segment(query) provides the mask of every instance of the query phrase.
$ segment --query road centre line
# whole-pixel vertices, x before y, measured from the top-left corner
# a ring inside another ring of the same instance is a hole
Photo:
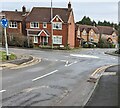
[[[32,80],[34,82],[35,81],[43,78],[53,74],[57,72],[59,70],[54,70],[56,71],[53,71],[49,73],[42,76],[36,78]]]
[[[2,93],[6,91],[7,90],[1,90],[0,93]]]

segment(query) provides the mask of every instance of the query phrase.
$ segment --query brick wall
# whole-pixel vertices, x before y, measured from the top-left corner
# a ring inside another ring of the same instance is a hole
[[[22,34],[22,23],[21,22],[17,22],[17,28],[9,28],[8,26],[7,31],[8,34],[14,33],[15,35],[15,33],[18,34],[20,34],[18,33]]]
[[[71,48],[74,48],[75,44],[75,25],[73,12],[71,12],[68,22],[69,26],[68,24],[68,43]]]
[[[64,46],[66,46],[67,34],[67,24],[63,24],[62,26],[62,30],[53,30],[53,35],[58,35],[62,36],[62,42]],[[49,31],[50,35],[51,33],[51,24],[49,23],[47,23],[47,28],[44,28]],[[35,28],[35,29],[40,30],[44,29],[43,26],[43,24],[39,24],[39,28]],[[50,45],[52,45],[52,40],[51,35],[48,39],[49,46]],[[31,29],[30,26],[30,22],[27,22],[26,25],[26,29]]]

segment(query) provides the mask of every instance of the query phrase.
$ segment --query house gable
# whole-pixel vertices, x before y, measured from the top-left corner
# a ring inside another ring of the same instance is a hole
[[[87,35],[87,33],[86,29],[83,29],[82,34],[83,35]]]
[[[90,29],[89,34],[89,35],[93,36],[97,33],[92,29]]]
[[[114,32],[113,31],[112,36],[117,36],[117,34],[118,33]]]
[[[57,15],[50,21],[53,22],[60,22],[64,23],[62,19],[61,19],[59,15]]]
[[[39,34],[37,35],[40,36],[49,36],[49,35],[45,30],[41,30]]]

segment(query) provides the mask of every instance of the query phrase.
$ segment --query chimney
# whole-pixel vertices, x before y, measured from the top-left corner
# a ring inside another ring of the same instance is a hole
[[[113,31],[115,31],[115,25],[113,23]]]
[[[22,12],[25,13],[26,11],[26,7],[24,5],[22,8]]]
[[[96,27],[96,25],[97,24],[93,23],[93,26]]]
[[[71,2],[69,0],[68,7],[68,11],[72,10],[71,9]]]
[[[17,12],[17,9],[15,9],[15,12]]]

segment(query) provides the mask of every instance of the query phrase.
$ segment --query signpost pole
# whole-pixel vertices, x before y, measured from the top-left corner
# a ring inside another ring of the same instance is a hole
[[[4,29],[5,42],[6,52],[6,59],[9,60],[8,45],[7,40],[7,36],[6,29],[8,25],[8,20],[6,18],[2,18],[0,21],[1,24]]]
[[[53,17],[53,9],[52,4],[52,0],[51,1],[51,36],[52,40],[51,38],[52,44],[52,50],[53,48],[53,25],[52,21]]]
[[[8,49],[7,37],[6,32],[6,26],[4,29],[5,40],[6,52],[6,59],[9,60],[9,56]]]

